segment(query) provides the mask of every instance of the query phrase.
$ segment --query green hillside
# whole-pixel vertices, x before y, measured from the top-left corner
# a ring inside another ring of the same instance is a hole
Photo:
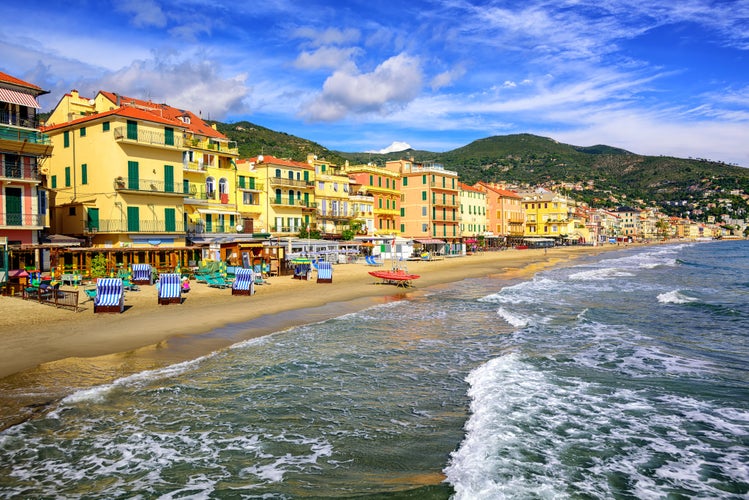
[[[410,150],[386,154],[368,153],[349,153],[330,150],[316,143],[247,122],[229,124],[217,123],[218,129],[237,142],[242,158],[263,154],[305,162],[308,152],[336,164],[342,164],[347,160],[352,164],[372,163],[379,166],[392,159],[411,158],[418,162],[435,162],[459,173],[462,182],[472,184],[478,181],[501,182],[523,186],[542,186],[567,192],[570,196],[596,207],[613,207],[625,204],[634,206],[659,205],[676,215],[701,213],[718,216],[724,213],[739,217],[746,217],[745,209],[746,201],[730,193],[735,190],[749,194],[749,169],[706,160],[642,155],[605,145],[582,147],[560,143],[552,139],[529,134],[517,134],[488,137],[444,153]],[[727,206],[729,209],[715,208],[711,205]],[[679,209],[669,209],[669,205],[677,205]]]

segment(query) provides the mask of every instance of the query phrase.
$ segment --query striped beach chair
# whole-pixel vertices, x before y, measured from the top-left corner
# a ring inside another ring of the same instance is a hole
[[[232,295],[253,295],[255,282],[254,279],[254,270],[247,268],[237,268],[235,280],[232,284]]]
[[[162,305],[173,304],[171,303],[182,304],[182,284],[181,275],[177,273],[165,273],[159,275],[158,290],[158,303]]]
[[[139,285],[153,285],[152,276],[152,272],[150,264],[132,264],[132,283]]]
[[[317,283],[332,283],[332,264],[329,262],[322,261],[318,263],[317,279]]]
[[[104,312],[115,313],[120,313],[124,311],[124,288],[122,279],[118,278],[98,278],[96,285],[96,295],[94,299],[94,313]]]

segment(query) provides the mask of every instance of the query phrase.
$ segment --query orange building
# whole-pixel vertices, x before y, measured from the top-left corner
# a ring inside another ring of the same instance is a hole
[[[400,174],[382,167],[371,165],[360,165],[350,166],[346,165],[345,170],[356,187],[354,195],[358,197],[355,203],[358,217],[363,221],[369,235],[397,235],[401,234],[400,219],[401,193],[399,189]]]
[[[487,227],[493,235],[505,238],[506,242],[510,244],[520,242],[524,235],[525,214],[522,202],[522,196],[513,191],[507,190],[495,183],[478,182],[474,187],[483,191],[487,194],[486,200],[487,206]]]

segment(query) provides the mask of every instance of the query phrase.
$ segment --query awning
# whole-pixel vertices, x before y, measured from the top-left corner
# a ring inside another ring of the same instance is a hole
[[[40,106],[33,95],[7,89],[0,88],[0,101],[9,102],[11,103],[40,109]]]
[[[434,245],[441,244],[445,244],[445,241],[438,239],[414,239],[415,242],[418,243],[425,245],[434,244]]]

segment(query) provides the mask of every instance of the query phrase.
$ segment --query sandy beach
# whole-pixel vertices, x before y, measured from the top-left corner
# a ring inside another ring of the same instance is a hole
[[[65,391],[110,382],[120,377],[200,357],[246,339],[260,336],[301,324],[323,320],[385,301],[400,300],[414,294],[424,293],[427,288],[474,277],[495,276],[510,280],[533,274],[544,268],[565,263],[578,257],[623,248],[613,245],[599,247],[559,247],[547,250],[511,250],[484,253],[432,261],[407,262],[408,271],[421,276],[412,288],[405,289],[381,284],[367,272],[376,269],[363,263],[334,265],[333,284],[295,280],[288,276],[272,277],[251,296],[232,296],[229,289],[217,289],[194,281],[182,304],[158,305],[155,286],[141,286],[139,291],[126,292],[124,313],[119,314],[93,313],[92,302],[81,292],[81,311],[75,312],[18,298],[0,297],[0,388],[4,405],[10,414],[0,415],[0,429],[28,417],[36,408],[66,394],[55,392],[62,385]]]

